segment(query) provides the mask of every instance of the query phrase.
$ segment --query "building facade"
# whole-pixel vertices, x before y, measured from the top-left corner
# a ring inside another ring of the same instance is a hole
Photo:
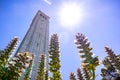
[[[25,36],[19,47],[17,51],[17,53],[20,52],[31,52],[29,53],[34,54],[35,58],[34,56],[34,61],[33,68],[31,74],[31,80],[36,80],[37,72],[39,71],[37,71],[38,69],[40,57],[41,54],[46,54],[46,65],[48,68],[48,52],[49,36],[49,17],[41,11],[39,10],[33,19],[32,23],[31,23],[30,27]]]

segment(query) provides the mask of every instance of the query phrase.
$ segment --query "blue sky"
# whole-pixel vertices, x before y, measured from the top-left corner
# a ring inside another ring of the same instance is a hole
[[[75,36],[78,32],[83,33],[87,36],[90,42],[92,43],[91,46],[92,47],[94,48],[93,53],[97,56],[99,56],[99,60],[103,60],[106,55],[106,54],[103,47],[108,46],[114,50],[116,54],[119,54],[120,53],[120,49],[119,45],[120,41],[119,35],[120,37],[120,4],[119,6],[120,2],[119,0],[47,0],[49,2],[46,2],[46,0],[1,0],[0,1],[0,42],[0,49],[4,49],[9,42],[14,36],[19,36],[20,38],[20,40],[21,42],[30,25],[33,18],[38,10],[40,10],[47,14],[49,17],[50,15],[50,34],[52,34],[54,32],[58,33],[58,34],[60,37],[61,54],[61,58],[62,64],[61,71],[63,75],[63,80],[69,80],[69,73],[72,72],[76,72],[77,69],[80,65],[80,60],[76,46],[74,43]],[[65,27],[64,26],[60,24],[59,15],[58,15],[61,8],[62,10],[62,4],[65,3],[67,4],[67,2],[77,3],[80,5],[82,5],[83,12],[80,13],[83,14],[82,21],[78,24],[80,25],[76,25],[70,29],[69,30],[69,26]],[[100,68],[103,66],[100,66],[96,72],[98,74],[97,79],[98,80],[100,80]]]

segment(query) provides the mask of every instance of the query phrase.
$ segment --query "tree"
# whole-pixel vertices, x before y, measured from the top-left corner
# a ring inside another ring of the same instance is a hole
[[[79,48],[80,58],[84,59],[82,61],[82,66],[85,73],[87,69],[87,72],[88,70],[91,76],[92,77],[88,77],[89,79],[87,80],[93,79],[91,80],[95,80],[95,75],[96,77],[95,72],[96,68],[99,64],[98,56],[94,57],[93,58],[93,53],[90,51],[94,48],[90,48],[90,42],[88,42],[88,40],[85,35],[84,35],[80,33],[79,32],[76,36],[75,43],[75,45],[76,43],[78,50]]]
[[[59,45],[58,38],[57,34],[54,34],[51,36],[50,43],[49,53],[50,57],[49,55],[50,60],[49,65],[50,65],[50,69],[49,69],[52,74],[53,75],[49,78],[52,80],[61,80],[61,76],[60,69],[61,66],[59,56],[60,58],[60,52]]]
[[[45,66],[46,68],[45,63],[45,54],[42,54],[40,60],[40,62],[38,72],[37,80],[45,80],[45,68],[46,70]]]

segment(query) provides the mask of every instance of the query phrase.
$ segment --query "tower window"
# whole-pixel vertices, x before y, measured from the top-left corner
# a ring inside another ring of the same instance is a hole
[[[39,44],[37,42],[37,48]]]
[[[46,20],[47,20],[46,16],[45,19]]]
[[[42,14],[39,15],[42,16]]]

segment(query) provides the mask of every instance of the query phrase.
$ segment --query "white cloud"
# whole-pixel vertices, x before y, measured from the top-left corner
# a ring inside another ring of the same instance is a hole
[[[44,0],[47,4],[51,5],[53,3],[49,0]]]

